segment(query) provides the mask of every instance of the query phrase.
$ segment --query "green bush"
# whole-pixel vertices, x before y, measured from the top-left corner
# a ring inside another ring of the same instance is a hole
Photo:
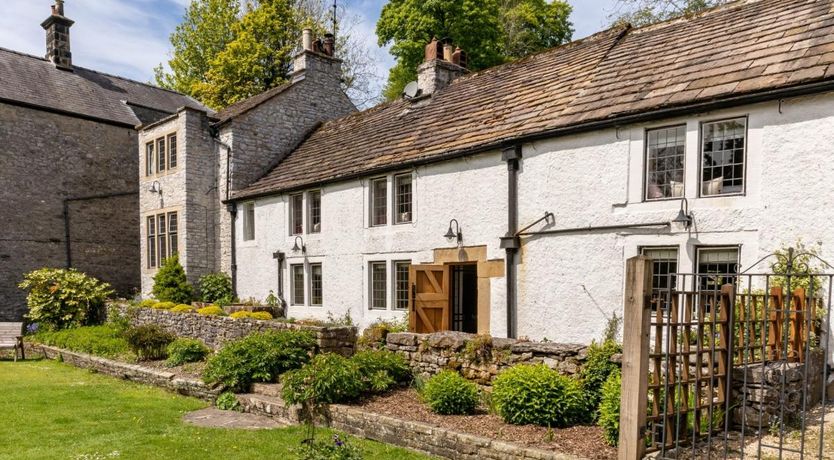
[[[518,425],[533,424],[551,427],[566,427],[588,420],[589,407],[584,397],[580,383],[576,380],[562,375],[542,364],[538,365],[516,365],[504,371],[494,380],[492,398],[498,412],[505,422]]]
[[[139,302],[139,306],[143,308],[152,308],[158,303],[160,303],[155,299],[146,299]]]
[[[421,396],[432,411],[439,414],[446,415],[473,414],[477,405],[479,398],[477,386],[463,377],[455,371],[445,370],[427,380],[423,386]]]
[[[398,354],[385,350],[367,350],[356,353],[351,359],[358,367],[364,384],[364,391],[378,393],[385,392],[395,385],[408,382],[411,378],[411,370],[403,357]]]
[[[154,283],[152,290],[154,297],[160,301],[164,302],[185,303],[191,303],[193,296],[193,288],[187,281],[185,272],[179,261],[177,253],[165,260],[155,276],[153,277]]]
[[[273,316],[269,312],[263,311],[256,312],[244,311],[238,311],[230,315],[231,318],[236,319],[246,318],[260,320],[272,320]]]
[[[605,439],[608,444],[612,446],[617,446],[619,437],[620,406],[621,398],[621,373],[619,369],[611,373],[601,388],[601,400],[599,406],[599,412],[597,424],[603,429]]]
[[[155,324],[149,324],[128,329],[124,334],[126,340],[129,346],[139,359],[144,360],[152,360],[165,358],[168,345],[172,343],[177,337]]]
[[[261,333],[256,333],[226,344],[220,351],[209,358],[203,377],[208,384],[220,383],[234,391],[247,391],[252,382],[272,382],[279,375],[289,370],[296,369],[309,361],[311,352],[316,346],[315,338],[311,333],[304,331],[269,331]]]
[[[179,313],[192,313],[196,312],[195,308],[190,305],[184,304],[178,304],[170,310],[169,309],[170,312]]]
[[[29,311],[26,317],[30,322],[36,323],[44,330],[55,330],[92,324],[102,316],[105,301],[113,294],[109,284],[105,283],[74,269],[58,269],[44,268],[27,273],[18,287],[28,292],[27,301]]]
[[[225,273],[219,272],[204,275],[199,279],[198,284],[201,301],[208,303],[215,303],[230,304],[233,298],[232,281],[230,276]]]
[[[618,353],[622,353],[622,346],[613,340],[608,340],[602,343],[592,343],[588,350],[587,360],[580,372],[579,376],[589,405],[592,409],[596,409],[599,404],[601,397],[602,386],[611,374],[619,369],[618,365],[610,361],[611,356]],[[594,418],[598,415],[595,413]]]
[[[288,372],[280,378],[283,385],[283,399],[291,404],[307,403],[320,404],[326,404],[348,402],[358,399],[364,389],[364,385],[358,365],[349,359],[334,353],[324,353],[316,356],[307,364],[300,369]]]
[[[171,367],[178,366],[186,363],[202,361],[211,351],[201,340],[188,338],[178,338],[170,343],[167,348],[167,353],[168,357],[166,364]]]
[[[159,303],[155,303],[152,307],[154,309],[169,310],[175,307],[177,304],[173,302],[157,302]]]
[[[240,406],[239,402],[233,392],[228,391],[220,394],[215,401],[215,405],[218,409],[225,410],[238,410]]]
[[[211,305],[206,307],[195,310],[199,314],[209,316],[226,316],[225,311],[220,307],[215,305]]]
[[[28,341],[107,358],[131,361],[135,359],[131,352],[122,330],[111,325],[81,327],[56,331],[42,331],[26,338]]]
[[[381,348],[385,345],[388,333],[403,332],[407,330],[407,322],[395,322],[378,320],[365,328],[358,340],[357,344],[365,348]]]
[[[296,453],[296,458],[300,460],[361,460],[365,458],[361,449],[349,443],[347,436],[343,439],[338,435],[334,435],[329,441],[312,439],[310,442],[304,442],[302,446]]]

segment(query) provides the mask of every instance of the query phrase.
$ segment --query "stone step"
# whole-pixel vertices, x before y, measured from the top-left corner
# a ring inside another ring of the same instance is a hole
[[[283,385],[279,383],[270,384],[268,383],[254,383],[252,386],[252,393],[267,396],[275,397],[279,398],[281,397]]]
[[[299,420],[297,407],[287,405],[282,399],[278,397],[252,393],[246,394],[238,394],[236,397],[244,412],[275,418],[287,423],[294,423]]]

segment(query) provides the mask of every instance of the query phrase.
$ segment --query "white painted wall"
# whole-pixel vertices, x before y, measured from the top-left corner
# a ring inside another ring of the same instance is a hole
[[[828,169],[834,154],[834,94],[826,94],[785,100],[780,114],[778,101],[562,138],[524,145],[520,180],[520,227],[551,211],[556,217],[552,229],[591,226],[671,221],[678,213],[681,201],[643,202],[644,134],[647,128],[685,123],[687,128],[685,188],[695,220],[691,233],[681,229],[585,233],[524,238],[519,273],[519,335],[562,342],[587,342],[601,336],[608,318],[615,312],[621,317],[625,259],[637,254],[642,246],[679,246],[681,272],[694,270],[695,247],[709,245],[741,245],[741,266],[745,268],[767,253],[801,239],[808,243],[822,242],[822,257],[834,261],[834,184]],[[349,310],[360,325],[400,313],[368,311],[367,261],[376,260],[428,261],[434,248],[451,246],[442,238],[451,217],[462,223],[465,246],[488,245],[490,258],[504,258],[497,239],[506,231],[506,167],[496,152],[415,169],[415,223],[410,225],[368,228],[367,181],[350,181],[323,188],[323,227],[320,235],[303,235],[308,248],[307,260],[324,263],[324,307],[291,307],[289,313],[293,317],[340,315]],[[748,116],[746,192],[743,196],[698,198],[700,123],[739,116]],[[277,250],[287,251],[290,264],[306,259],[289,251],[294,239],[288,236],[286,195],[256,200],[256,241],[238,243],[239,295],[263,298],[277,285],[277,267],[270,254]],[[492,335],[505,336],[505,291],[503,278],[492,278]]]

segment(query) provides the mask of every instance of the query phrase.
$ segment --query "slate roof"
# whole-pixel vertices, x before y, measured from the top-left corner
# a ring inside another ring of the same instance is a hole
[[[246,99],[221,109],[215,116],[217,124],[222,124],[248,111],[257,107],[263,103],[282,93],[294,84],[290,81]]]
[[[536,55],[459,78],[443,90],[422,101],[396,101],[325,123],[263,178],[233,196],[239,198],[271,194],[426,161],[437,161],[452,155],[498,147],[505,141],[536,135],[662,109],[690,106],[804,84],[834,80],[834,0],[742,0],[695,16],[637,29],[614,29]]]
[[[58,69],[46,59],[0,48],[0,101],[9,101],[135,127],[140,121],[129,106],[122,101],[163,112],[174,113],[178,108],[187,107],[203,110],[208,110],[197,101],[182,94],[135,81],[75,66],[72,72]]]

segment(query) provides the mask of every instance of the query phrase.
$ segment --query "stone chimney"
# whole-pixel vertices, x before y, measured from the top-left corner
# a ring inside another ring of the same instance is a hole
[[[458,48],[453,51],[454,47],[450,44],[442,44],[435,38],[425,47],[425,60],[418,68],[418,86],[422,95],[429,95],[441,90],[450,84],[454,79],[467,73],[465,53]]]
[[[53,63],[57,68],[65,70],[72,70],[72,58],[70,46],[70,28],[75,22],[64,16],[64,0],[55,0],[55,4],[51,8],[51,15],[41,25],[46,31],[46,40],[47,50],[46,59]]]
[[[341,84],[341,60],[335,57],[335,37],[331,34],[325,34],[324,38],[315,38],[312,29],[304,29],[302,33],[302,49],[295,55],[292,76],[294,81],[306,78],[313,78],[324,82]]]

